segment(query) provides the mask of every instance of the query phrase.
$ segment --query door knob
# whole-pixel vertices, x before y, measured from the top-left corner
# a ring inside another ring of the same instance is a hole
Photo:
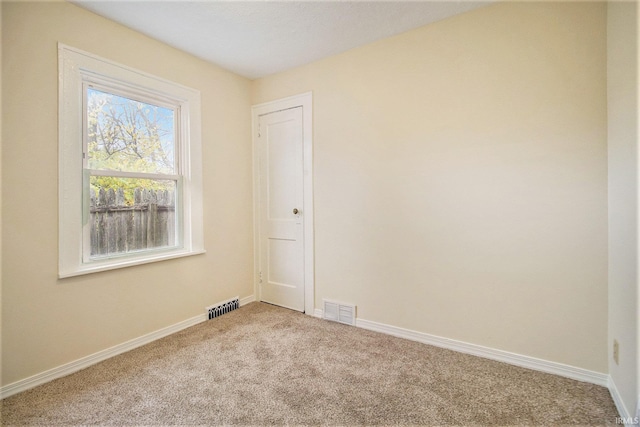
[[[293,209],[293,214],[297,215],[299,212],[300,211],[296,208]]]

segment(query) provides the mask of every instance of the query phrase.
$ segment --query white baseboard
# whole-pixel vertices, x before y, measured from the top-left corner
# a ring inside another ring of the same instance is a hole
[[[252,302],[256,301],[255,295],[252,295],[242,298],[239,299],[239,303],[241,307]]]
[[[110,358],[180,331],[205,321],[208,319],[207,314],[202,314],[150,333],[76,360],[4,386],[0,388],[0,399],[2,399],[37,386],[68,375]],[[255,301],[255,296],[251,295],[240,299],[240,307],[251,302]]]
[[[606,387],[609,383],[609,375],[572,366],[500,350],[424,333],[362,319],[356,317],[356,327],[378,332],[406,339],[477,356],[543,372],[557,375]],[[316,309],[314,313],[315,317],[322,318],[322,309]]]
[[[632,425],[634,424],[625,422],[632,419],[632,414],[627,408],[622,398],[612,377],[610,375],[608,378],[608,387],[613,400],[620,415],[626,425]],[[638,423],[634,423],[637,425]]]

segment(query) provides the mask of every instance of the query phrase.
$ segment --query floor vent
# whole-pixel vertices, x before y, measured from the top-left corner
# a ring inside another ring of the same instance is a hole
[[[350,325],[355,326],[356,309],[355,305],[344,304],[324,299],[323,318],[327,320],[335,321],[341,323]]]
[[[209,320],[213,319],[238,308],[239,308],[239,296],[229,300],[212,306],[210,306],[205,308]]]

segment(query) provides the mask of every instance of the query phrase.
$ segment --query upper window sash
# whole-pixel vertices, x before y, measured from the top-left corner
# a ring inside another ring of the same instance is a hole
[[[173,133],[172,137],[173,143],[173,173],[155,172],[159,174],[173,175],[177,176],[182,175],[183,164],[180,160],[184,150],[183,149],[185,135],[180,132],[180,124],[184,122],[188,122],[188,117],[183,117],[182,103],[173,100],[173,102],[164,98],[159,98],[152,93],[143,94],[139,89],[132,93],[127,92],[127,90],[120,85],[112,85],[106,82],[93,76],[92,79],[84,79],[83,84],[83,164],[84,169],[99,170],[108,170],[113,171],[118,169],[91,168],[89,163],[91,159],[88,146],[89,128],[88,124],[89,106],[89,90],[92,89],[109,95],[113,95],[121,98],[172,111],[173,115],[172,125],[173,129]],[[139,173],[146,173],[132,170],[126,172]]]

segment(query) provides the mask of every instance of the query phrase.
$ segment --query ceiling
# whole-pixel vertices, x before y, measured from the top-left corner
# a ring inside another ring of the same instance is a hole
[[[71,0],[76,4],[93,12],[250,79],[254,79],[303,65],[378,40],[489,4],[492,1],[263,1],[143,1],[119,1]]]

